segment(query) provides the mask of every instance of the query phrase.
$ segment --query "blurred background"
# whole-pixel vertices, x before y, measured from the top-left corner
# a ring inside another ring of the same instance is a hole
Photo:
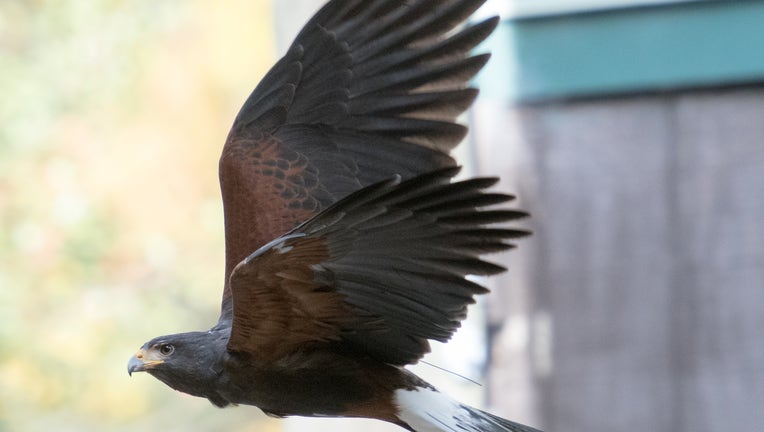
[[[503,257],[511,272],[491,282],[495,293],[483,299],[453,343],[437,347],[427,360],[481,382],[482,387],[423,364],[416,370],[435,385],[472,404],[554,431],[694,431],[741,430],[764,423],[764,244],[761,226],[764,214],[764,1],[566,0],[490,0],[479,14],[502,13],[502,25],[484,48],[495,55],[477,81],[484,91],[468,119],[473,132],[458,156],[473,172],[503,175],[502,189],[519,194],[519,206],[531,211],[534,236]],[[399,430],[373,422],[319,419],[272,420],[250,406],[219,410],[204,400],[176,393],[147,375],[127,377],[126,360],[146,340],[155,335],[209,327],[217,318],[223,275],[222,211],[217,181],[217,159],[229,127],[242,102],[320,2],[316,0],[230,0],[226,2],[122,0],[81,1],[5,0],[0,1],[0,392],[0,431],[173,430],[286,431]]]

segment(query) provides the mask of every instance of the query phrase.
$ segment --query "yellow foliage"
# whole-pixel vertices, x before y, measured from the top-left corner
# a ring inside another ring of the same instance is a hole
[[[145,340],[162,333],[208,327],[216,321],[223,277],[222,213],[217,182],[217,158],[230,125],[242,102],[274,61],[271,2],[264,0],[234,0],[225,2],[128,0],[84,1],[5,0],[0,6],[0,203],[0,430],[26,431],[49,430],[254,430],[264,417],[252,408],[217,410],[206,401],[181,395],[147,376],[128,378],[125,362]],[[281,423],[265,421],[271,431]]]

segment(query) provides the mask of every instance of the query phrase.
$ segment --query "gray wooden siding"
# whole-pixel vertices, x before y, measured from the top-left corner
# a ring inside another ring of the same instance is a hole
[[[490,401],[496,411],[543,426],[550,431],[582,432],[646,430],[683,432],[759,429],[764,422],[764,90],[754,88],[695,92],[514,107],[483,100],[473,113],[479,172],[504,176],[503,188],[519,192],[521,206],[534,213],[528,225],[536,234],[507,257],[510,272],[499,280],[489,303],[493,361],[490,366]]]

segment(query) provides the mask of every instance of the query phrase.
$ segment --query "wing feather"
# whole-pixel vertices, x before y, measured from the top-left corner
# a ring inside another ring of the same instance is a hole
[[[502,272],[506,268],[483,260],[480,254],[506,250],[513,246],[509,240],[526,235],[528,231],[490,226],[528,216],[524,212],[499,208],[514,197],[485,191],[496,179],[474,179],[450,184],[459,169],[449,168],[418,176],[401,183],[398,177],[363,188],[319,213],[284,236],[268,244],[238,265],[231,277],[235,315],[228,350],[248,354],[261,362],[273,362],[295,351],[319,344],[343,344],[387,363],[402,365],[415,362],[429,350],[428,340],[446,341],[458,328],[475,296],[488,291],[480,284],[466,279],[466,275],[488,275]]]
[[[464,137],[468,130],[455,119],[474,102],[477,92],[467,82],[483,67],[489,56],[469,53],[496,28],[497,19],[461,25],[485,0],[331,0],[302,29],[287,52],[264,77],[244,103],[230,131],[220,159],[220,178],[225,214],[226,244],[226,265],[221,322],[232,320],[230,276],[235,266],[254,251],[350,193],[396,174],[406,178],[455,164],[449,153]]]

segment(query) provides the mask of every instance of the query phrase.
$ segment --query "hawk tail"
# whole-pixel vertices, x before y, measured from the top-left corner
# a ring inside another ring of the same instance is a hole
[[[398,418],[413,432],[540,432],[540,430],[511,421],[461,403],[438,391],[431,387],[418,387],[414,389],[398,389],[395,394],[395,401],[398,407]]]

